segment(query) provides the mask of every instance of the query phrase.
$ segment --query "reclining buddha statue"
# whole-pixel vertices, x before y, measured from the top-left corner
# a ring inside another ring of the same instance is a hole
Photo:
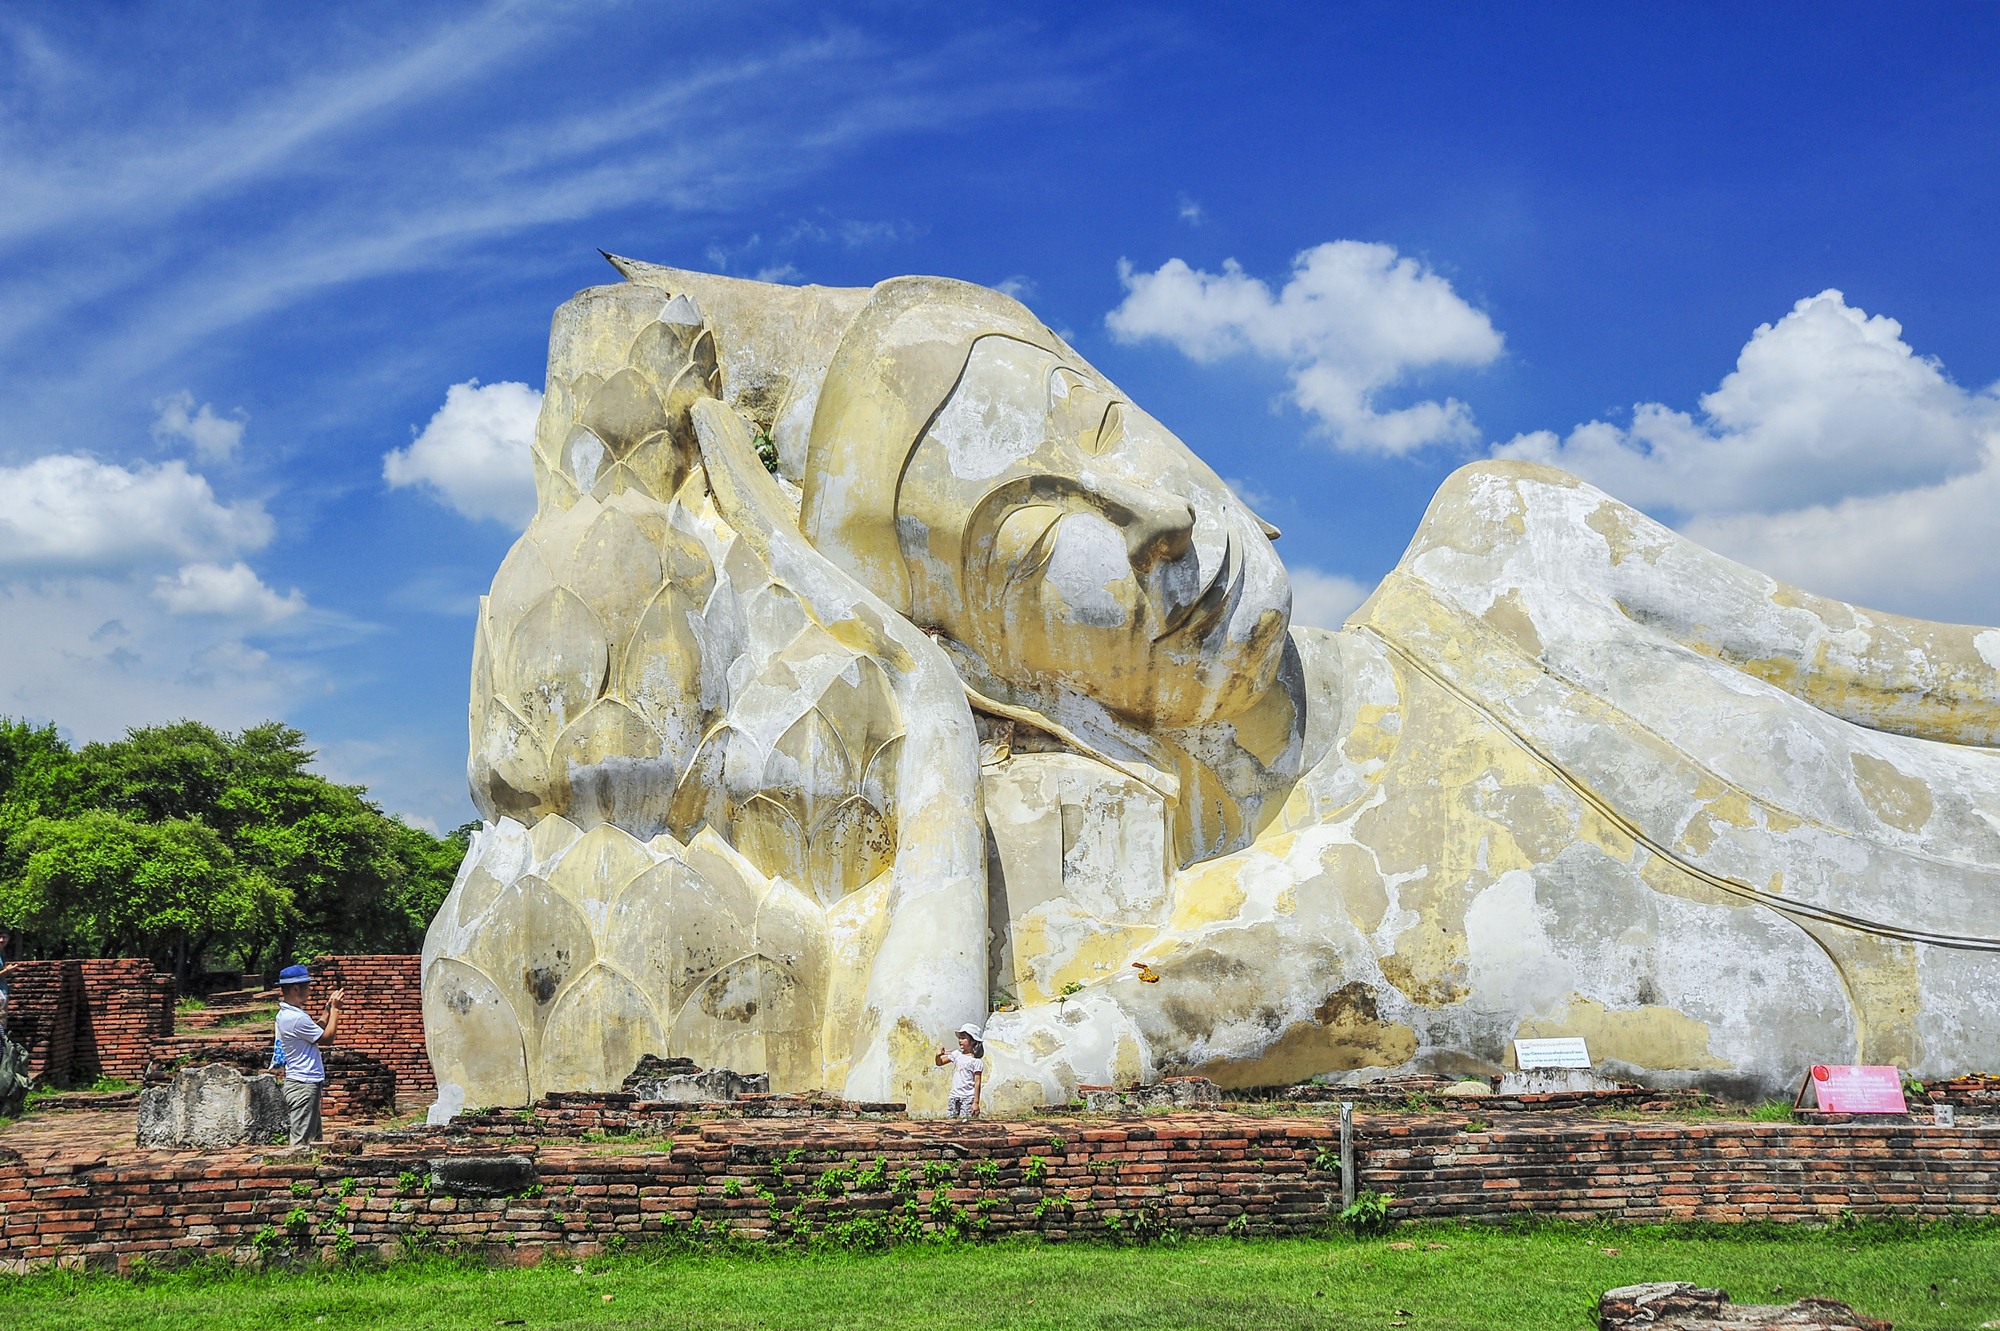
[[[1524,463],[1479,462],[1446,480],[1401,561],[1339,632],[1294,626],[1276,536],[1187,447],[1008,295],[958,281],[904,276],[865,290],[770,285],[613,259],[625,281],[584,291],[557,311],[533,456],[539,509],[481,601],[472,672],[470,785],[485,823],[424,945],[422,997],[442,1116],[466,1105],[522,1105],[548,1091],[615,1089],[647,1053],[768,1075],[772,1088],[943,1108],[932,1055],[962,1021],[985,1023],[990,1104],[1001,1109],[1067,1101],[1079,1086],[1197,1073],[1227,1086],[1501,1071],[1515,1038],[1582,1035],[1600,1072],[1751,1097],[1787,1091],[1810,1062],[1892,1063],[1922,1077],[2000,1060],[2000,631],[1907,620],[1820,598],[1724,560],[1563,472]]]

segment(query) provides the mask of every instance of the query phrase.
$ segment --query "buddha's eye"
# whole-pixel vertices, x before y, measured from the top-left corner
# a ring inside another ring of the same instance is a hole
[[[1097,428],[1086,435],[1082,441],[1083,450],[1093,455],[1105,453],[1117,447],[1122,441],[1124,433],[1125,410],[1121,402],[1112,401],[1106,408]]]

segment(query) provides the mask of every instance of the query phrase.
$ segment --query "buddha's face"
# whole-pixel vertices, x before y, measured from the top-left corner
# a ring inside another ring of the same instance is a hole
[[[911,581],[912,615],[975,652],[994,674],[1031,693],[1063,685],[1148,728],[1188,726],[1232,714],[1272,684],[1282,653],[1290,610],[1289,582],[1263,525],[1183,443],[1081,360],[1005,335],[989,334],[974,341],[962,374],[913,451],[897,495],[898,534]]]

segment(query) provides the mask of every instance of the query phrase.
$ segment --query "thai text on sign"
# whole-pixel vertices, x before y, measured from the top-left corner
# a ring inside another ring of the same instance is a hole
[[[1796,1106],[1825,1112],[1903,1114],[1908,1112],[1898,1068],[1891,1066],[1859,1065],[1814,1065],[1802,1087]]]
[[[1518,1068],[1523,1071],[1546,1068],[1590,1069],[1592,1065],[1585,1041],[1582,1037],[1562,1037],[1556,1038],[1518,1039],[1513,1041]]]

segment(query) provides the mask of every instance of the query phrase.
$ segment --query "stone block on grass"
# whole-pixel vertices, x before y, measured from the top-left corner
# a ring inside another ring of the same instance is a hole
[[[280,1082],[265,1074],[246,1075],[235,1067],[218,1063],[179,1071],[170,1083],[146,1089],[138,1099],[137,1145],[150,1148],[216,1150],[249,1145],[283,1143],[287,1137],[287,1110]]]

